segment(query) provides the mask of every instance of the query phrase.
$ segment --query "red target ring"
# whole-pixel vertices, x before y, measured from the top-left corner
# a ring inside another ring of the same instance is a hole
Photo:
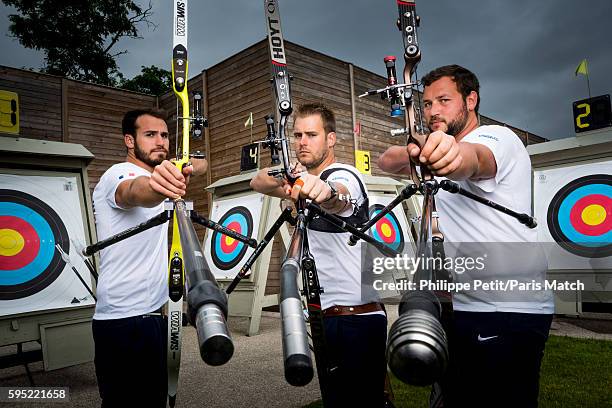
[[[37,233],[30,223],[17,217],[11,216],[0,216],[0,223],[3,229],[15,232],[20,235],[24,242],[24,246],[16,256],[8,257],[3,258],[2,269],[7,270],[14,270],[22,268],[31,263],[38,254],[40,246],[40,240]]]
[[[400,223],[395,214],[391,211],[377,221],[374,227],[370,230],[369,234],[378,241],[384,243],[395,251],[402,252],[405,244],[404,239],[404,235]],[[369,218],[373,217],[385,208],[384,206],[379,204],[374,204],[369,207]]]
[[[572,208],[570,214],[570,220],[572,225],[579,233],[591,236],[598,236],[606,233],[609,229],[609,225],[606,225],[606,219],[612,215],[612,199],[602,194],[593,194],[579,199]]]
[[[233,238],[224,235],[221,239],[221,248],[224,253],[230,253],[234,251],[238,245],[239,241]],[[227,226],[227,228],[236,232],[242,234],[242,229],[240,223],[233,221],[235,222],[230,222]]]
[[[376,230],[380,238],[386,243],[390,244],[396,241],[396,232],[394,227],[387,218],[383,218],[376,223]]]
[[[228,270],[238,265],[244,256],[248,248],[246,244],[225,235],[217,231],[212,234],[211,245],[211,258],[215,266],[222,270]],[[219,219],[218,223],[224,227],[230,229],[250,238],[253,233],[253,219],[250,211],[245,206],[238,206],[229,210]]]

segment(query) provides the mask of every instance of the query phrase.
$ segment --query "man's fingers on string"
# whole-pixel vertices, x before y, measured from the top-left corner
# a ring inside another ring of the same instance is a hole
[[[446,146],[439,145],[437,149],[432,152],[428,159],[428,162],[431,163],[431,168],[435,169],[439,169],[444,167],[450,163],[454,158],[452,151],[452,147],[448,147],[450,150],[446,150],[447,148]]]
[[[443,156],[436,160],[431,161],[435,163],[433,167],[436,169],[441,169],[447,167],[452,163],[453,163],[459,154],[459,148],[457,144],[452,144],[449,149]],[[452,168],[448,170],[453,171],[457,168]],[[443,152],[439,152],[440,155]]]
[[[188,176],[192,175],[194,169],[192,164],[183,167],[182,172],[183,176],[187,177]]]
[[[151,177],[153,181],[166,189],[171,191],[177,194],[181,194],[186,188],[186,184],[179,181],[174,178],[171,174],[167,173],[163,173],[163,169],[161,172],[154,172]]]
[[[307,194],[308,198],[313,199],[313,200],[318,196],[322,189],[322,184],[323,184],[321,180],[317,178],[316,180],[311,179],[305,186],[303,190],[304,193]]]
[[[328,199],[330,195],[330,191],[323,189],[319,192],[319,193],[314,199],[315,202],[320,204],[324,202]]]
[[[172,162],[166,160],[161,164],[165,170],[167,170],[170,175],[177,180],[181,182],[185,179],[183,172],[184,169],[192,166],[185,166],[184,168],[180,169],[176,166],[176,163]]]
[[[293,187],[294,188],[302,189],[304,185],[304,183],[303,179],[299,178],[294,182]]]
[[[446,155],[451,147],[446,141],[442,140],[438,145],[436,145],[434,149],[428,154],[424,151],[422,152],[422,156],[426,156],[429,163],[435,163],[443,159]]]
[[[425,144],[421,150],[419,159],[422,163],[431,162],[433,161],[431,157],[435,150],[439,147],[442,142],[443,144],[445,134],[439,131],[437,131],[430,134],[427,139]]]
[[[415,158],[419,155],[420,151],[420,149],[416,144],[412,143],[410,143],[407,147],[407,151],[408,153],[411,158]]]
[[[186,186],[184,182],[185,178],[176,166],[160,165],[156,167],[152,177],[155,177],[156,181],[161,184],[171,184],[183,190]]]
[[[180,195],[180,190],[178,191],[172,191],[166,188],[155,181],[151,179],[150,185],[152,189],[158,193],[163,195],[169,198],[174,199],[180,198],[181,194]]]
[[[444,159],[447,164],[437,167],[437,169],[433,169],[433,166],[429,166],[432,168],[432,173],[437,176],[447,176],[454,172],[458,169],[462,162],[462,157],[457,155],[454,159],[448,160]]]
[[[448,169],[449,170],[447,174],[449,174],[455,172],[461,165],[463,160],[462,156],[458,155],[457,155],[453,161],[449,164]]]
[[[304,184],[303,180],[299,179],[297,179],[291,188],[291,198],[294,200],[298,200],[301,190]]]
[[[167,190],[171,191],[176,194],[184,194],[184,190],[186,189],[186,185],[170,178],[163,177],[162,175],[151,175],[151,181]]]
[[[433,162],[432,157],[433,154],[437,145],[435,145],[428,143],[421,150],[419,156],[419,161],[422,163],[429,163]]]

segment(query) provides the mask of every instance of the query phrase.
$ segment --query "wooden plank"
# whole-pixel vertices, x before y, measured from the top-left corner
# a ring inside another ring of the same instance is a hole
[[[253,61],[259,61],[260,63],[269,62],[268,58],[267,43],[262,41],[253,48],[247,49],[208,69],[209,75],[208,79],[211,83],[216,82],[220,79],[224,79],[228,75],[235,75],[251,69],[255,65],[251,65]]]
[[[246,75],[232,81],[227,81],[217,84],[210,84],[209,92],[211,97],[211,104],[215,105],[215,98],[229,99],[235,102],[240,100],[236,94],[238,92],[244,92],[248,93],[252,92],[252,88],[259,86],[257,89],[261,89],[262,84],[267,84],[270,88],[269,78],[270,76],[268,72],[260,69],[259,71]],[[227,98],[229,94],[233,98]]]
[[[329,75],[347,75],[347,63],[310,49],[302,47],[296,44],[286,41],[285,44],[286,48],[289,72],[292,72],[291,68],[292,64],[297,63],[306,62],[315,66],[325,66],[326,69],[330,71]]]
[[[209,111],[211,115],[227,114],[232,115],[236,113],[251,111],[260,104],[267,103],[271,96],[271,91],[268,84],[263,84],[265,85],[250,89],[248,92],[241,92],[235,100],[228,100],[228,98],[213,98],[211,95],[211,107]],[[236,102],[236,100],[245,102]]]
[[[61,99],[61,89],[50,88],[42,84],[20,83],[9,83],[0,80],[0,88],[16,92],[23,98],[29,98],[34,104],[37,100],[40,103],[46,103],[50,102],[58,104]]]
[[[66,78],[62,78],[61,85],[61,101],[62,123],[62,141],[67,142],[70,140],[69,138],[68,121],[69,123],[68,102],[68,86]]]

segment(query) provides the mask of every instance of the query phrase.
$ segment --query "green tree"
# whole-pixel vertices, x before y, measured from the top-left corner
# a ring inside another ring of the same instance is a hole
[[[45,51],[45,65],[42,72],[108,85],[114,85],[122,78],[116,62],[116,57],[127,52],[112,50],[121,38],[140,38],[139,25],[155,26],[149,19],[152,7],[150,2],[147,8],[141,7],[131,0],[89,0],[85,1],[67,0],[59,2],[55,0],[1,0],[5,5],[14,7],[20,13],[9,15],[10,24],[9,33],[25,47]]]
[[[119,86],[124,89],[145,93],[158,96],[171,89],[172,87],[172,76],[170,71],[151,65],[150,67],[141,66],[141,74],[137,75],[133,78],[128,80],[122,80]]]

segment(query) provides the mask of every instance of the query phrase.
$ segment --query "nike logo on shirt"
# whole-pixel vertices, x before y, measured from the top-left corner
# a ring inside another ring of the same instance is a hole
[[[498,337],[500,336],[494,335],[496,336],[483,337],[479,334],[477,338],[479,342],[482,342],[487,341]]]

